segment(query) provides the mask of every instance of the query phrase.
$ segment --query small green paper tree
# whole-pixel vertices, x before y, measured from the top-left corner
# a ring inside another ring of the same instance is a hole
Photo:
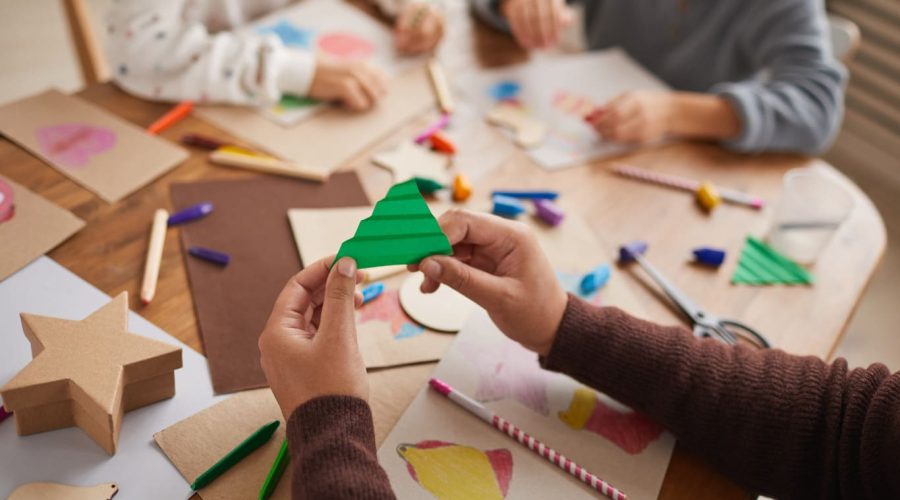
[[[813,284],[813,276],[805,269],[790,259],[782,255],[761,241],[752,237],[748,237],[737,267],[732,278],[732,284],[764,285],[771,284]]]
[[[452,248],[448,239],[441,229],[420,193],[414,180],[409,180],[392,186],[385,197],[377,202],[370,216],[361,221],[353,237],[343,242],[334,261],[346,256],[354,258],[360,269],[390,265],[414,264],[431,255],[452,255]]]

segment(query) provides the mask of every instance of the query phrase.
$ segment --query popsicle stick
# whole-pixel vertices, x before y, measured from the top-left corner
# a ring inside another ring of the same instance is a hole
[[[427,65],[429,76],[438,101],[439,108],[445,113],[448,114],[453,112],[453,99],[443,67],[440,62],[435,59],[430,59]]]
[[[301,166],[293,163],[273,158],[234,153],[226,151],[216,150],[209,154],[209,160],[213,163],[218,165],[241,168],[281,175],[294,177],[317,182],[323,182],[329,178],[327,174],[319,170]]]
[[[169,213],[164,209],[157,209],[154,215],[148,251],[145,266],[141,292],[141,299],[143,304],[146,305],[150,303],[155,295],[165,240],[165,235]]]

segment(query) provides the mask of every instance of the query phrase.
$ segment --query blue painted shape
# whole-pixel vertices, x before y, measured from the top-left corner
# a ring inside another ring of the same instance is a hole
[[[297,26],[285,19],[280,19],[279,21],[271,25],[261,27],[256,31],[260,34],[274,34],[279,37],[284,45],[291,47],[295,47],[311,49],[313,45],[315,34],[312,30]]]
[[[611,275],[611,270],[610,266],[606,264],[602,264],[594,269],[583,277],[579,287],[582,294],[591,294],[604,287],[609,280]]]
[[[525,211],[525,207],[518,199],[501,195],[495,195],[492,197],[493,205],[492,213],[496,215],[507,217],[516,217]]]
[[[395,334],[394,339],[405,339],[414,337],[419,335],[424,332],[424,328],[418,325],[411,323],[407,322],[402,325],[399,331]]]
[[[521,85],[517,82],[509,80],[503,80],[493,85],[488,89],[488,93],[495,99],[499,101],[502,100],[507,100],[514,99],[519,93],[521,89]]]
[[[720,249],[708,247],[701,247],[695,249],[692,251],[697,263],[716,268],[720,267],[726,258],[726,252]]]

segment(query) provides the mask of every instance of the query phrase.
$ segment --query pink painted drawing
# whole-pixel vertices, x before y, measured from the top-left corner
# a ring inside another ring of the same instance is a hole
[[[321,35],[317,41],[319,49],[328,54],[341,59],[350,60],[362,60],[367,58],[374,54],[375,49],[372,43],[365,39],[351,33],[337,32]]]
[[[621,411],[612,407],[601,400],[596,392],[586,387],[581,386],[574,392],[568,408],[558,414],[561,421],[571,428],[591,432],[605,438],[629,454],[639,454],[651,443],[660,437],[663,432],[663,428],[642,414],[632,411]]]
[[[424,332],[424,328],[414,322],[403,310],[400,304],[398,290],[385,290],[380,296],[364,305],[359,310],[359,323],[365,323],[371,321],[378,321],[390,323],[390,330],[396,340],[414,337]]]
[[[0,179],[0,224],[9,220],[15,215],[14,194],[10,185]]]
[[[546,416],[550,414],[547,392],[547,382],[552,375],[540,368],[536,354],[526,349],[516,342],[506,341],[492,345],[479,344],[462,344],[461,348],[469,361],[475,364],[479,375],[478,387],[474,397],[483,402],[495,401],[512,398],[536,412]]]
[[[63,166],[76,169],[86,167],[94,156],[101,154],[113,148],[117,141],[115,132],[102,127],[76,123],[69,123],[40,128],[36,133],[40,149],[47,157]]]
[[[507,449],[482,450],[473,447],[435,440],[426,440],[413,444],[401,444],[397,446],[397,454],[406,462],[407,470],[413,480],[438,499],[476,498],[501,500],[507,496],[513,471],[513,462],[512,453]]]

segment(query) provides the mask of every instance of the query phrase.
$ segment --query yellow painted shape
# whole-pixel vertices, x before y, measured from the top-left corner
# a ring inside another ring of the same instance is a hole
[[[450,445],[433,448],[421,449],[410,446],[405,446],[398,450],[400,454],[415,470],[420,485],[440,500],[460,500],[477,499],[490,500],[494,499],[502,500],[503,496],[488,457],[484,452],[472,447],[456,445]]]
[[[587,387],[581,386],[574,392],[568,408],[566,411],[559,412],[558,416],[563,422],[571,428],[578,430],[582,430],[595,409],[597,402],[597,397],[595,392]]]
[[[696,197],[698,202],[705,211],[710,212],[720,204],[722,200],[714,185],[709,182],[703,182],[698,189],[696,193]]]

